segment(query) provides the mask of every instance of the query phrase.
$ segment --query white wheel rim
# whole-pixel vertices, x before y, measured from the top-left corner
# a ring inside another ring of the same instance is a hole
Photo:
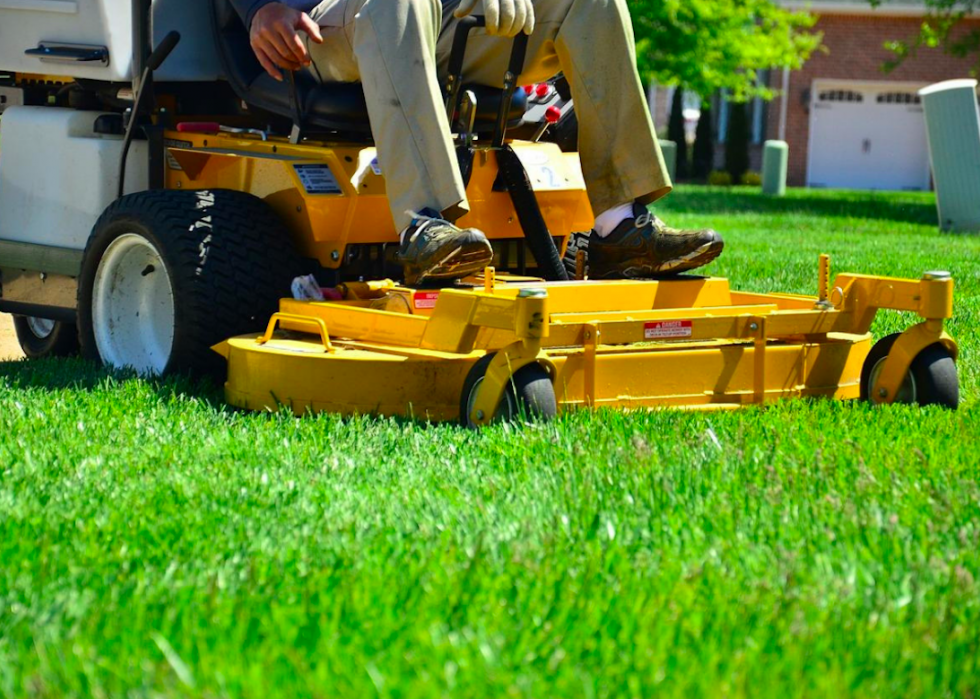
[[[893,402],[896,403],[912,403],[916,402],[917,396],[917,389],[915,379],[910,370],[903,381]],[[869,378],[868,393],[870,395],[884,367],[887,356],[878,360],[874,365],[871,370]]]
[[[53,333],[56,321],[50,319],[27,316],[26,322],[31,332],[39,339],[46,339]]]
[[[103,363],[116,368],[131,368],[144,375],[159,375],[164,371],[169,361],[173,346],[175,323],[173,290],[167,269],[158,250],[143,236],[128,232],[116,238],[107,248],[99,264],[94,280],[92,304],[92,320],[96,344]]]

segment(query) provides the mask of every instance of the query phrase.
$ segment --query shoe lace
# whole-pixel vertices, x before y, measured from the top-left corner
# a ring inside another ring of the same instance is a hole
[[[436,222],[440,222],[443,220],[421,213],[406,209],[405,213],[411,217],[410,227],[416,227],[406,242],[413,242],[427,227]]]
[[[640,229],[646,226],[654,223],[656,219],[655,215],[649,212],[647,212],[642,214],[634,219],[634,224],[635,228]]]

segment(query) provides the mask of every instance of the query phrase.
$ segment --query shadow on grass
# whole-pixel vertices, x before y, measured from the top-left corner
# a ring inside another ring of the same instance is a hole
[[[782,198],[764,196],[757,189],[682,186],[663,200],[662,210],[684,213],[762,213],[772,215],[797,215],[874,219],[937,226],[937,214],[934,201],[930,193],[910,192],[872,192],[792,189]]]
[[[183,374],[165,378],[149,378],[139,376],[136,372],[127,370],[111,370],[80,358],[52,358],[48,359],[22,359],[0,362],[0,382],[14,389],[40,389],[52,391],[70,390],[90,392],[98,389],[133,381],[141,382],[157,395],[162,402],[191,396],[216,409],[229,409],[224,401],[220,384],[211,377],[194,378]]]
[[[223,397],[222,379],[207,376],[195,377],[184,374],[159,378],[142,377],[133,371],[108,369],[93,362],[77,358],[23,359],[0,361],[0,385],[17,390],[73,391],[89,393],[117,389],[130,382],[138,382],[147,387],[163,403],[190,398],[197,400],[210,409],[227,414],[247,413],[259,417],[271,419],[294,415],[290,405],[282,403],[277,410],[245,410],[229,405]],[[421,416],[382,416],[375,413],[365,413],[357,416],[335,417],[343,422],[352,424],[364,420],[390,421],[399,427],[429,427],[435,424]],[[301,418],[314,418],[314,413],[304,413]]]

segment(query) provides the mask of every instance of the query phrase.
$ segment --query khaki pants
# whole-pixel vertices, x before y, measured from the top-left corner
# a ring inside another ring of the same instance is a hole
[[[313,63],[310,69],[323,82],[362,82],[394,221],[399,230],[407,226],[410,218],[406,213],[428,207],[455,215],[468,211],[464,187],[460,176],[440,87],[446,72],[456,21],[443,31],[441,0],[325,0],[309,14],[322,29],[324,44],[308,43]],[[569,81],[579,123],[579,151],[590,200],[595,214],[636,199],[647,204],[667,194],[671,186],[636,68],[633,32],[625,0],[534,0],[537,21],[520,84],[544,81],[563,70]],[[464,82],[501,86],[513,42],[472,30],[463,70]]]

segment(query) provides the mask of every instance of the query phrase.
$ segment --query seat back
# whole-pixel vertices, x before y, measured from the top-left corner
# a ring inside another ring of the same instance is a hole
[[[210,0],[214,33],[219,56],[226,78],[239,98],[251,106],[294,121],[294,107],[289,83],[276,81],[263,70],[250,45],[248,32],[229,0]],[[319,84],[307,70],[295,72],[296,93],[303,129],[326,130],[353,134],[370,135],[370,130],[366,101],[360,83],[335,83]],[[466,89],[473,90],[477,97],[477,132],[488,133],[493,130],[502,94],[498,88],[467,85]],[[512,124],[519,123],[526,110],[527,98],[523,90],[517,90],[511,103],[509,116]]]
[[[212,8],[212,21],[219,55],[226,78],[239,98],[250,106],[290,119],[295,116],[288,82],[276,81],[262,68],[251,47],[247,30],[229,0],[210,0]],[[366,106],[360,84],[338,83],[320,86],[308,71],[302,70],[295,74],[299,110],[306,126],[338,131],[370,133]]]

